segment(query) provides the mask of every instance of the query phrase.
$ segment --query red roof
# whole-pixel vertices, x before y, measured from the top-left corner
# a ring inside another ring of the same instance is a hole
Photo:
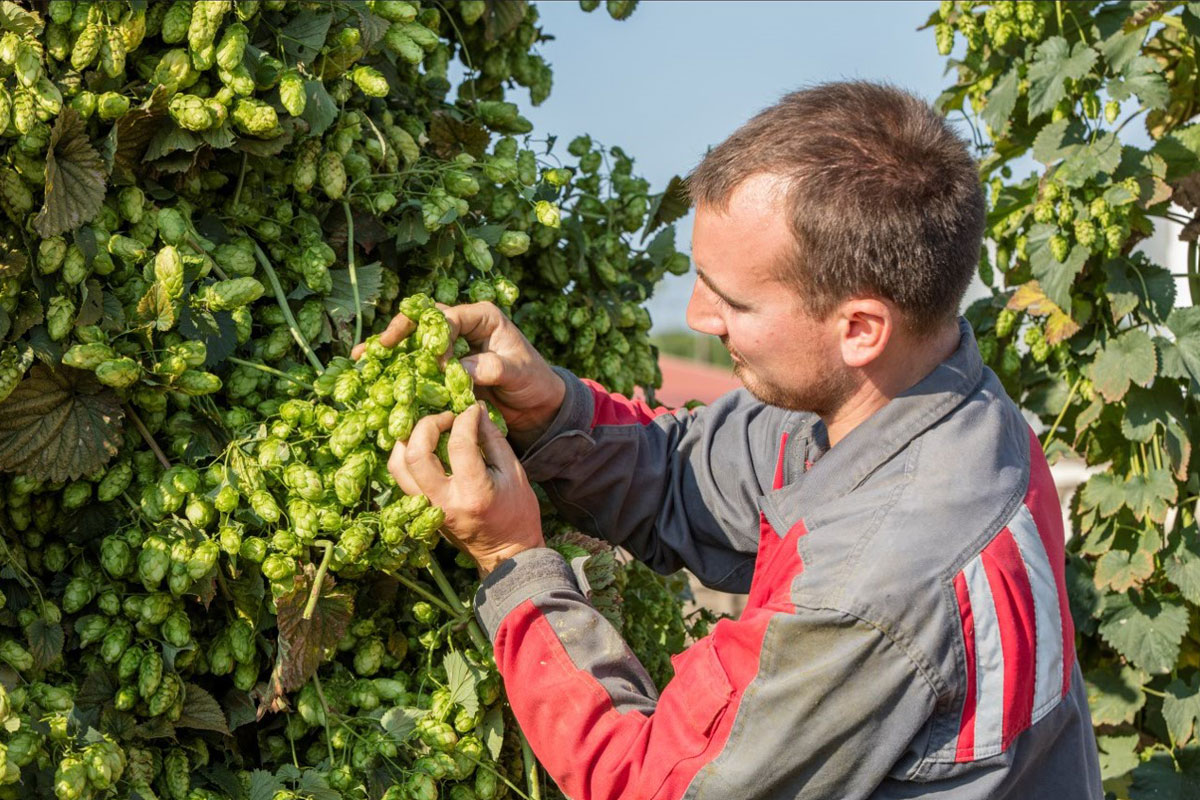
[[[659,403],[673,408],[682,406],[692,399],[708,404],[727,392],[740,387],[742,383],[733,375],[731,367],[721,367],[663,354],[658,358],[663,377],[663,386],[656,391],[656,399]]]

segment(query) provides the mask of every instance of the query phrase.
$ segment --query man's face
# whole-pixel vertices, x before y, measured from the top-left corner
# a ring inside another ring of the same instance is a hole
[[[842,362],[836,312],[823,321],[807,314],[794,286],[777,279],[777,266],[793,256],[794,238],[786,220],[782,182],[771,175],[752,176],[736,189],[725,212],[699,205],[696,211],[692,242],[692,256],[698,275],[687,310],[687,323],[696,331],[718,336],[733,357],[735,373],[751,393],[764,403],[789,409],[811,411],[826,417],[838,409],[856,386],[859,378]]]

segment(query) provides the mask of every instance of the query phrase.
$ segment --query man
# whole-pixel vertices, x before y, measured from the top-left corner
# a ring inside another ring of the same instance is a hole
[[[464,364],[510,425],[509,443],[478,409],[424,419],[392,455],[390,470],[406,493],[424,492],[446,511],[446,535],[477,560],[483,579],[476,603],[516,716],[546,770],[571,798],[1022,798],[1102,798],[1098,762],[1065,592],[1063,534],[1057,496],[1037,439],[980,357],[972,333],[956,313],[980,251],[985,208],[974,164],[964,144],[926,104],[895,89],[865,83],[837,83],[787,95],[710,152],[689,179],[696,206],[693,252],[698,278],[688,309],[689,326],[723,339],[745,386],[700,411],[659,413],[547,365],[508,320],[487,303],[447,309],[453,328],[473,346]],[[747,609],[674,659],[676,676],[660,695],[616,632],[590,607],[568,563],[544,545],[530,479],[541,481],[564,514],[588,533],[605,537],[663,572],[687,566],[709,587],[749,593]],[[449,429],[450,477],[433,454],[440,432]],[[390,345],[407,331],[400,318],[384,338]]]

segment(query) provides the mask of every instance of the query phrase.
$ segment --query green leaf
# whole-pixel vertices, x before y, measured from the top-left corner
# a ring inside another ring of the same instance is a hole
[[[207,691],[192,683],[186,683],[185,688],[185,697],[181,715],[175,722],[176,727],[211,731],[226,735],[231,735],[226,718],[219,704]]]
[[[396,228],[396,239],[395,243],[398,250],[402,252],[428,243],[431,234],[424,227],[419,211],[410,210],[402,216]]]
[[[1179,655],[1180,643],[1188,628],[1188,610],[1186,606],[1148,594],[1144,599],[1136,599],[1124,594],[1108,596],[1104,616],[1098,630],[1104,640],[1134,665],[1151,674],[1166,674],[1174,668]]]
[[[1200,306],[1177,308],[1171,312],[1166,322],[1168,329],[1175,335],[1175,347],[1185,369],[1194,381],[1200,382]]]
[[[1194,604],[1200,604],[1200,539],[1194,524],[1184,530],[1179,542],[1169,556],[1164,559],[1164,570],[1167,577],[1179,590],[1186,600]]]
[[[1065,158],[1055,174],[1067,187],[1077,188],[1083,186],[1098,175],[1113,173],[1121,159],[1121,143],[1114,133],[1108,132],[1102,134],[1094,141],[1081,146]]]
[[[1157,60],[1149,56],[1139,55],[1127,63],[1119,76],[1111,79],[1107,83],[1106,90],[1111,98],[1120,102],[1126,100],[1132,95],[1136,95],[1143,105],[1149,108],[1166,108],[1170,99],[1170,90],[1166,80],[1161,74],[1162,67]]]
[[[111,390],[99,383],[91,372],[63,367],[56,370],[37,364],[0,406],[0,469],[50,481],[75,480],[100,468],[119,451],[124,413],[119,400]]]
[[[114,123],[112,135],[116,138],[116,146],[113,154],[112,179],[115,184],[137,184],[145,152],[149,143],[167,118],[168,89],[160,85],[155,87],[151,95],[142,105],[127,112]]]
[[[1076,277],[1082,269],[1089,255],[1089,250],[1079,245],[1072,247],[1064,262],[1058,262],[1054,257],[1049,246],[1049,241],[1058,232],[1054,225],[1036,224],[1029,229],[1028,244],[1030,267],[1044,295],[1069,317],[1072,301],[1071,288]]]
[[[81,288],[82,297],[79,311],[74,322],[76,327],[91,325],[100,322],[104,315],[104,303],[105,295],[100,283],[96,278],[89,278]]]
[[[489,0],[483,16],[483,20],[485,27],[485,41],[493,42],[506,36],[518,27],[526,15],[528,4],[527,0]]]
[[[1192,446],[1189,432],[1183,423],[1173,420],[1167,424],[1164,441],[1167,454],[1174,476],[1181,481],[1186,479],[1191,456]]]
[[[1122,434],[1131,441],[1145,443],[1149,442],[1157,431],[1161,429],[1165,431],[1173,422],[1177,424],[1185,419],[1182,394],[1177,384],[1157,380],[1148,390],[1133,386],[1126,396],[1124,413],[1121,423]]]
[[[1136,751],[1139,738],[1137,734],[1122,736],[1101,736],[1096,738],[1100,755],[1101,776],[1104,781],[1123,776],[1142,763]]]
[[[478,668],[470,664],[460,652],[455,651],[446,655],[443,662],[447,675],[447,686],[451,695],[450,702],[461,705],[468,715],[473,715],[478,712],[478,700],[476,688],[481,678],[481,673]]]
[[[225,311],[212,312],[202,308],[185,305],[179,316],[178,332],[188,339],[203,341],[206,347],[206,358],[204,366],[210,368],[225,360],[237,348],[236,326],[231,312]]]
[[[246,796],[248,800],[273,800],[276,793],[285,790],[283,782],[278,777],[262,769],[253,771],[250,775],[248,788]]]
[[[1159,750],[1133,771],[1133,780],[1129,790],[1130,800],[1200,800],[1200,748],[1193,744],[1174,752],[1174,760],[1169,753]]]
[[[1132,329],[1110,339],[1089,367],[1090,376],[1096,388],[1109,403],[1123,399],[1131,383],[1147,386],[1154,378],[1157,371],[1157,361],[1154,345],[1148,334],[1138,329]]]
[[[353,318],[357,310],[354,303],[354,297],[348,269],[329,270],[333,285],[330,293],[322,298],[326,310],[333,316],[341,315],[347,318]],[[356,276],[360,301],[364,307],[373,304],[379,296],[382,284],[382,267],[378,262],[368,265],[356,267]]]
[[[287,61],[308,62],[315,58],[324,44],[334,15],[330,11],[319,12],[308,10],[303,10],[293,16],[280,32],[285,52],[288,57]]]
[[[1151,152],[1164,160],[1167,166],[1167,172],[1163,177],[1170,183],[1194,172],[1200,164],[1200,124],[1192,124],[1172,131],[1155,142]]]
[[[676,232],[674,226],[668,226],[655,235],[645,250],[646,254],[656,266],[660,266],[668,256],[676,250],[675,244]]]
[[[428,715],[428,710],[412,707],[405,707],[397,706],[385,711],[380,720],[380,724],[387,733],[398,741],[405,741],[412,735],[415,730],[417,722]]]
[[[1141,47],[1146,35],[1146,28],[1140,28],[1133,31],[1118,31],[1099,44],[1099,49],[1105,60],[1109,69],[1117,73],[1123,72],[1127,65],[1140,53]]]
[[[59,115],[52,130],[45,164],[45,194],[43,207],[34,219],[34,227],[42,237],[55,236],[72,230],[94,218],[103,204],[106,183],[104,166],[99,154],[88,139],[85,122],[73,108],[65,107]]]
[[[115,675],[106,670],[92,670],[87,674],[74,698],[75,705],[77,710],[87,710],[97,708],[106,704],[112,699],[119,687],[116,682]]]
[[[313,587],[315,568],[310,562],[293,580],[293,589],[276,599],[278,636],[277,658],[260,711],[260,716],[268,711],[277,711],[287,707],[283,695],[302,687],[313,675],[344,634],[353,613],[353,596],[344,589],[336,589],[333,577],[327,573],[323,578],[318,599],[310,619],[303,619],[303,613]]]
[[[1066,118],[1044,125],[1034,139],[1031,152],[1037,161],[1044,164],[1050,164],[1067,157],[1087,141],[1087,131],[1081,122],[1073,118]]]
[[[224,149],[232,147],[237,140],[231,125],[227,122],[217,128],[210,129],[200,132],[200,136],[207,145],[214,149]]]
[[[1019,87],[1020,80],[1017,67],[1013,67],[1006,72],[993,87],[987,96],[987,102],[981,114],[984,121],[995,131],[999,132],[1003,130],[1010,118],[1020,94]]]
[[[199,148],[205,142],[200,136],[173,123],[161,125],[150,140],[144,155],[144,159],[149,162],[158,161],[166,156],[179,151],[190,153]]]
[[[1131,258],[1117,258],[1106,263],[1104,267],[1107,279],[1105,289],[1111,304],[1113,321],[1117,322],[1123,317],[1141,307],[1153,322],[1161,322],[1167,319],[1173,308],[1176,297],[1175,281],[1168,270],[1148,262],[1140,253]]]
[[[503,745],[504,731],[504,725],[503,712],[498,706],[489,710],[485,715],[480,727],[480,738],[494,761],[499,761]]]
[[[1126,498],[1123,480],[1109,472],[1103,472],[1091,476],[1082,488],[1080,496],[1081,510],[1096,509],[1102,518],[1108,517],[1120,510],[1125,504]]]
[[[1117,725],[1130,722],[1145,703],[1145,695],[1142,690],[1144,675],[1138,671],[1128,666],[1121,666],[1118,672],[1115,665],[1109,665],[1088,672],[1086,676],[1087,695],[1093,723],[1097,725]]]
[[[342,800],[343,795],[329,786],[328,780],[325,774],[319,770],[310,768],[304,770],[297,784],[297,795],[312,800]]]
[[[1178,488],[1169,470],[1165,468],[1153,468],[1142,474],[1133,474],[1125,477],[1126,504],[1133,512],[1136,519],[1140,521],[1147,516],[1155,522],[1163,522],[1170,507],[1176,500]]]
[[[1060,36],[1047,38],[1036,50],[1028,72],[1030,83],[1029,95],[1030,101],[1029,114],[1031,118],[1051,110],[1066,94],[1065,82],[1068,78],[1078,80],[1087,75],[1096,62],[1098,54],[1082,41],[1078,42],[1072,51],[1066,39]]]
[[[25,627],[25,634],[29,649],[29,653],[34,657],[34,671],[43,671],[56,661],[62,654],[65,641],[65,635],[61,625],[39,618]]]
[[[1132,553],[1122,550],[1109,550],[1097,560],[1094,578],[1097,587],[1103,588],[1108,587],[1116,591],[1125,591],[1140,585],[1153,574],[1155,567],[1153,554],[1140,550]]]
[[[506,230],[506,226],[494,224],[471,227],[467,232],[470,236],[481,239],[491,246],[497,245],[501,237]]]
[[[1187,682],[1177,678],[1166,686],[1162,712],[1165,720],[1177,746],[1186,745],[1192,738],[1195,726],[1200,720],[1200,673],[1193,673],[1191,681]]]
[[[649,234],[661,226],[669,224],[685,216],[691,207],[691,200],[684,180],[676,175],[670,179],[667,186],[663,192],[650,197],[650,207],[648,211],[648,220],[640,241],[645,241]]]
[[[337,105],[320,80],[305,81],[306,101],[304,111],[301,117],[310,125],[310,133],[314,135],[320,135],[324,133],[337,117],[338,113]]]

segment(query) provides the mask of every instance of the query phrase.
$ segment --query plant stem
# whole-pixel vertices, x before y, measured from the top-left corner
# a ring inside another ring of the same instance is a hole
[[[484,636],[475,619],[471,618],[472,609],[459,598],[435,559],[431,557],[430,564],[428,568],[439,588],[450,603],[460,610],[455,616],[469,616],[468,632],[475,646],[482,652],[490,651],[491,647],[489,640]]]
[[[199,254],[206,254],[206,251],[197,239],[195,235],[189,234],[187,241]],[[228,281],[229,277],[216,262],[214,258],[208,257],[212,264],[212,268],[219,278]]]
[[[1187,257],[1187,262],[1188,284],[1191,301],[1193,305],[1200,304],[1200,261],[1197,257],[1197,241],[1188,242]]]
[[[359,290],[354,255],[354,225],[351,207],[348,200],[343,200],[342,204],[346,218],[347,230],[346,259],[355,310],[355,329],[352,347],[358,345],[362,338],[362,307]]]
[[[240,200],[240,196],[242,192],[248,159],[248,153],[243,152],[243,157],[239,173],[238,180],[233,200],[233,204],[236,206]]]
[[[317,673],[314,671],[312,678],[317,695],[322,707],[327,749],[331,765],[335,764],[335,757],[333,751],[329,726],[329,720],[331,713],[327,702]]]
[[[1054,423],[1048,431],[1042,445],[1044,454],[1050,444],[1054,440],[1055,434],[1070,406],[1076,392],[1083,378],[1082,373],[1075,381],[1071,387],[1068,395]]]
[[[399,573],[389,572],[389,575],[445,612],[452,617],[459,617],[461,613],[457,611],[436,595],[429,591],[418,583]]]
[[[231,356],[225,359],[233,363],[257,369],[264,372],[290,381],[300,386],[307,388],[311,388],[304,382],[282,371],[263,364]]]
[[[460,613],[464,608],[463,603],[449,582],[436,560],[431,557],[430,563],[428,568],[435,582],[445,598],[455,607],[460,609]]]
[[[266,273],[271,284],[277,300],[294,339],[318,373],[323,373],[324,366],[312,350],[301,333],[278,278],[268,258],[256,241],[254,245],[256,258]]]
[[[172,465],[140,418],[130,405],[126,404],[126,410],[138,431],[165,469],[170,469]]]
[[[307,620],[311,619],[318,601],[322,585],[333,551],[333,542],[326,540],[318,540],[313,544],[324,548],[324,553],[313,580],[312,588],[301,618]]]
[[[524,761],[527,790],[531,800],[540,800],[541,796],[538,766],[531,748],[523,731],[518,730],[523,760]]]

